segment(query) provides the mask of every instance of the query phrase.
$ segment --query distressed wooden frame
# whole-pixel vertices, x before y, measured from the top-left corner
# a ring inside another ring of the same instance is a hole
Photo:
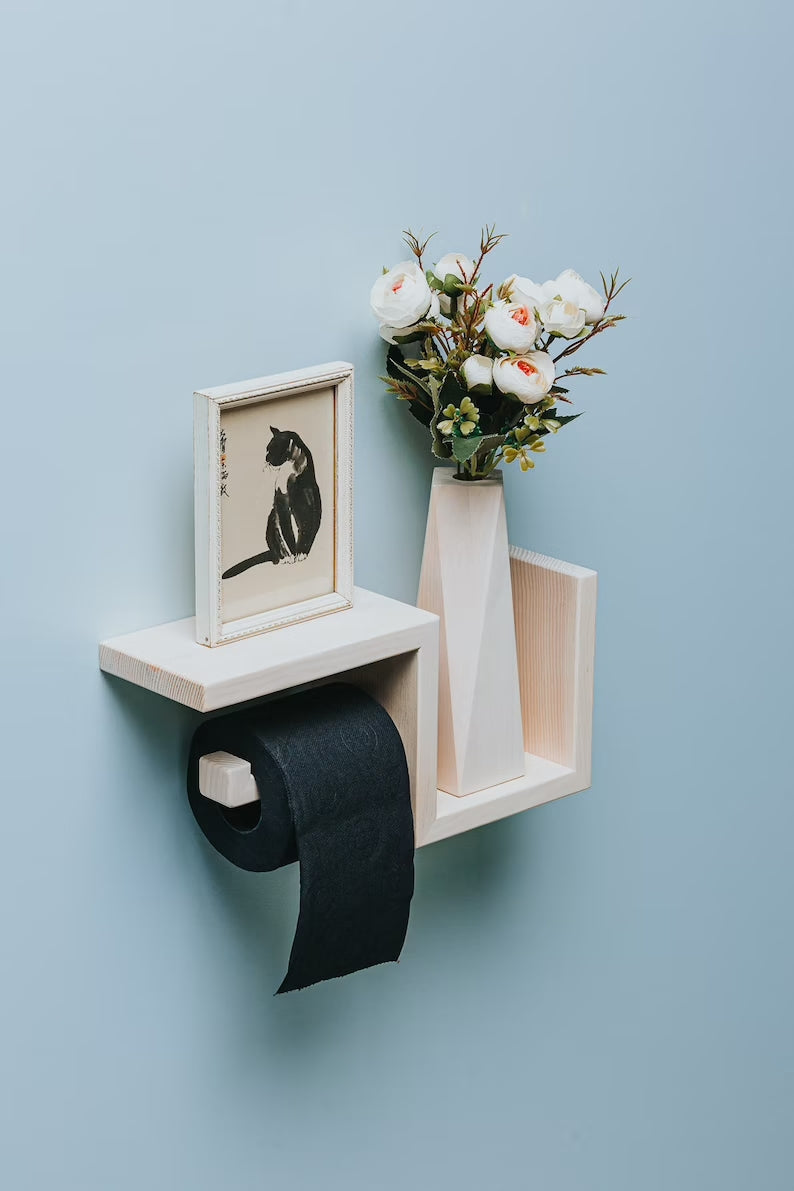
[[[353,366],[342,361],[194,392],[194,505],[196,589],[196,639],[199,644],[212,647],[351,607],[353,592]],[[221,410],[329,387],[334,389],[335,426],[334,465],[334,590],[330,593],[236,620],[222,621],[221,509],[220,502],[221,467],[220,424]]]

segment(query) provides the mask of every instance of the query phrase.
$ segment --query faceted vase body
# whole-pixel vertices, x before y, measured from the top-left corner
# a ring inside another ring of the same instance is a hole
[[[442,790],[460,797],[518,777],[524,774],[524,750],[504,496],[501,473],[480,481],[458,481],[451,469],[440,467],[434,471],[417,605],[440,616],[440,659],[438,785]]]

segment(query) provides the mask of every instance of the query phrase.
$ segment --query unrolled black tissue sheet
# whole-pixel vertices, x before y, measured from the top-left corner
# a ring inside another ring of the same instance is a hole
[[[268,872],[297,860],[300,864],[300,911],[287,974],[278,992],[291,991],[398,958],[404,943],[414,885],[414,835],[407,764],[401,737],[389,715],[375,700],[353,685],[333,683],[205,721],[193,735],[188,768],[188,795],[194,815],[208,841],[233,864],[250,871]],[[219,750],[249,760],[260,795],[260,802],[231,811],[201,795],[198,782],[199,757]]]

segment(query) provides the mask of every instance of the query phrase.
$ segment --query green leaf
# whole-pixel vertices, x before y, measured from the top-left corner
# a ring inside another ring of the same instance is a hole
[[[466,389],[455,372],[449,371],[445,376],[439,392],[439,403],[441,407],[451,404],[458,408],[460,407],[462,401],[468,394]]]
[[[388,350],[386,364],[388,375],[394,379],[407,380],[421,389],[430,397],[430,390],[425,379],[408,369],[405,365],[403,354],[398,347],[391,345]]]
[[[432,411],[424,404],[417,400],[408,402],[408,408],[413,416],[418,421],[424,426],[430,428],[434,416]]]
[[[478,450],[482,441],[482,437],[473,434],[468,437],[455,437],[452,441],[452,456],[459,462],[465,462],[471,458]]]
[[[388,349],[386,358],[387,374],[394,379],[402,379],[402,373],[398,370],[404,366],[404,357],[398,346],[390,345]]]
[[[420,341],[426,336],[422,329],[418,328],[414,330],[406,330],[406,334],[401,334],[397,331],[393,331],[393,337],[398,344],[405,345],[415,343]]]
[[[555,408],[549,411],[549,418],[558,423],[560,429],[565,425],[582,416],[581,412],[576,414],[568,415],[558,415]],[[543,424],[543,421],[548,419],[541,419],[541,425],[537,432],[537,435],[544,436],[554,432]]]
[[[452,454],[452,445],[450,441],[445,439],[438,430],[438,422],[441,417],[441,410],[437,409],[429,424],[433,440],[432,445],[432,451],[435,456],[440,459],[449,459]]]
[[[455,297],[462,291],[464,283],[455,274],[446,274],[443,284],[443,292],[451,297]]]
[[[478,438],[478,449],[482,450],[486,453],[497,449],[503,445],[507,438],[507,434],[487,434]]]
[[[599,368],[591,367],[573,366],[560,375],[566,377],[581,375],[585,376],[606,375],[605,371]]]
[[[435,275],[430,269],[427,269],[425,273],[427,281],[431,289],[438,292],[442,292],[444,289],[444,283],[439,279]]]

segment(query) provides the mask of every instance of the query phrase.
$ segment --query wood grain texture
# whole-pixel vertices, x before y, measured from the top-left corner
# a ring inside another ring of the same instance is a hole
[[[260,800],[259,792],[253,776],[250,762],[223,751],[219,751],[200,757],[199,762],[199,772],[198,781],[200,793],[205,797],[218,802],[227,808],[231,809]]]
[[[473,792],[521,776],[524,768],[524,751],[502,475],[476,483],[459,482],[451,469],[438,467],[434,470],[417,604],[440,617],[438,784],[441,789],[458,797],[470,796]]]
[[[589,780],[597,576],[594,571],[512,547],[510,552],[525,750],[586,774]]]
[[[203,712],[226,707],[424,646],[436,647],[437,619],[428,613],[362,589],[356,589],[353,607],[336,615],[295,624],[273,633],[235,642],[215,651],[195,643],[193,617],[107,640],[100,645],[100,665],[103,670]]]

